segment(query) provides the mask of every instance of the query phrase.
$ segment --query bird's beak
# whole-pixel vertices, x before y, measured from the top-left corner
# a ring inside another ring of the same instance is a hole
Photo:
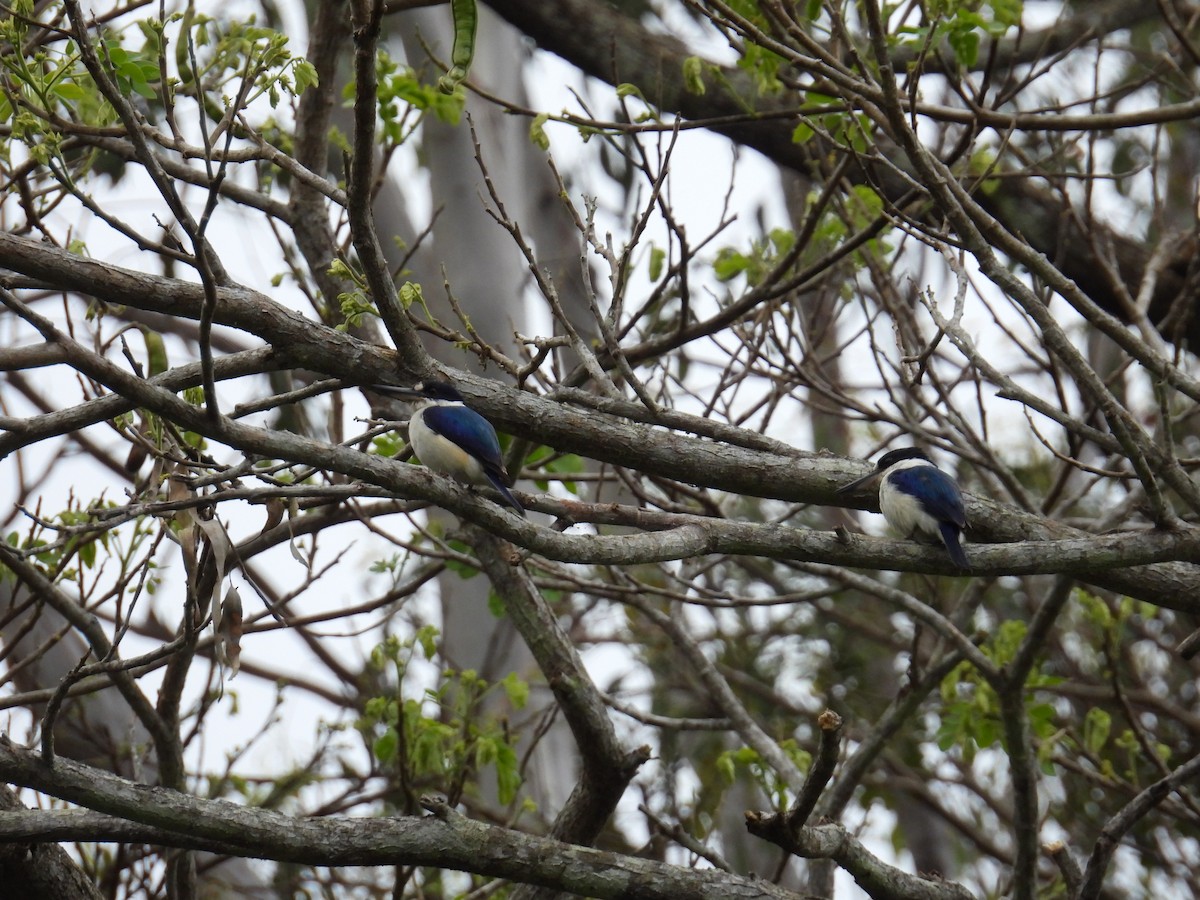
[[[847,494],[863,486],[878,480],[883,473],[876,470],[852,482],[835,489],[837,494]]]
[[[391,385],[379,384],[365,385],[368,390],[381,395],[405,401],[409,401],[419,399],[423,399],[423,394],[419,391],[415,389]]]

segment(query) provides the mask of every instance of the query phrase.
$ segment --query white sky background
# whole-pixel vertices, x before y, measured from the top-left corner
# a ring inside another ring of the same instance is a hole
[[[671,204],[691,236],[706,234],[717,224],[726,195],[733,151],[729,142],[701,130],[683,134],[671,163]],[[307,303],[285,283],[276,289],[270,278],[285,269],[274,240],[260,217],[245,218],[225,203],[209,233],[226,265],[236,280],[303,311]],[[255,731],[272,708],[276,687],[243,674],[226,687],[239,698],[237,715],[229,697],[209,713],[202,748],[188,762],[202,771],[221,770],[224,755]],[[283,716],[286,720],[238,766],[240,775],[268,775],[307,760],[317,734],[317,723],[341,714],[303,691],[288,691]],[[788,227],[776,169],[751,150],[739,153],[732,202],[740,217],[716,245],[745,246],[758,232],[756,216],[761,208],[770,226]],[[70,222],[93,256],[127,267],[158,270],[158,265],[69,200],[54,213],[53,229]],[[567,86],[586,92],[588,87],[573,68],[550,54],[539,53],[528,69],[533,106],[553,112],[579,109]],[[62,509],[73,489],[80,498],[98,497],[101,484],[110,484],[108,498],[121,500],[123,489],[108,471],[81,454],[71,466],[69,480],[63,468],[41,489],[45,514]],[[154,233],[153,210],[167,221],[154,189],[132,166],[120,184],[103,192],[105,208],[145,233]],[[588,169],[591,146],[580,146],[572,128],[548,123],[551,151],[563,171],[571,171],[579,194],[611,194],[606,175]],[[284,630],[247,636],[243,653],[300,676],[313,675],[310,652]],[[349,604],[346,597],[366,597],[368,588],[348,582],[344,573],[321,581],[291,609],[297,613]],[[162,591],[155,599],[165,622],[175,623],[182,582],[177,552],[159,555],[169,568]],[[305,573],[284,547],[255,560],[260,569],[271,572],[278,589],[303,580]],[[342,528],[345,539],[357,541],[348,552],[365,586],[370,561],[392,552],[373,538],[351,528]],[[1030,437],[1023,414],[1014,403],[996,403],[994,425],[1011,420],[1012,427],[996,428],[994,434],[1009,434],[1013,452],[1029,449]],[[629,659],[610,645],[584,653],[590,670],[601,685],[629,667]],[[886,833],[894,826],[889,814],[878,805],[870,811],[868,848],[888,859],[894,856]],[[379,638],[377,632],[330,641],[330,647],[347,660],[362,659]],[[782,428],[788,417],[778,415],[773,423],[774,436],[811,450],[807,422],[797,398],[796,416],[805,428]],[[263,509],[247,507],[228,524],[235,542],[256,533],[263,523]],[[63,380],[53,393],[67,406],[80,398],[74,377],[61,370],[41,370],[36,377]],[[400,153],[390,173],[412,184],[427,184],[412,152]],[[218,387],[224,408],[243,398],[236,392],[265,392],[262,378]],[[306,47],[303,18],[286,2],[283,7],[294,53]],[[13,316],[0,316],[0,338],[9,346],[32,341],[28,329],[14,327]],[[0,509],[8,510],[14,501],[15,478],[8,462],[0,470]],[[1028,3],[1028,18],[1048,21],[1057,15],[1057,3]],[[17,711],[0,711],[0,727],[14,726],[14,736],[24,733],[27,719]],[[968,329],[982,335],[993,327],[989,319],[968,314]],[[248,616],[259,613],[262,605],[244,584],[241,591]],[[623,824],[642,826],[632,798],[620,813]],[[110,446],[117,444],[106,427],[96,426],[88,435]],[[131,635],[122,647],[126,656],[149,648]],[[191,187],[185,196],[196,212],[203,206],[203,192]],[[322,539],[322,559],[330,560],[338,548],[330,536]],[[953,282],[933,285],[939,296],[952,301]],[[254,4],[220,4],[233,17]],[[192,674],[192,687],[199,691],[204,665],[198,664]],[[728,57],[729,49],[716,45],[707,49],[714,58]],[[672,27],[694,31],[680,12]],[[664,247],[666,233],[660,228],[648,238]],[[183,347],[172,345],[171,362],[184,358]],[[32,412],[14,401],[8,416]],[[847,884],[839,883],[839,897],[856,896]],[[625,223],[608,224],[620,242]],[[340,739],[355,747],[361,744],[356,735],[346,734]],[[343,634],[347,623],[333,623],[325,630]],[[148,693],[157,689],[156,675],[144,680]],[[635,280],[631,297],[650,286]],[[134,354],[143,356],[139,342],[131,336]],[[36,454],[24,457],[27,464],[37,466]],[[414,213],[423,208],[414,193]],[[231,516],[231,508],[222,505],[222,516]],[[178,276],[192,277],[183,266]],[[630,724],[618,715],[619,727]]]

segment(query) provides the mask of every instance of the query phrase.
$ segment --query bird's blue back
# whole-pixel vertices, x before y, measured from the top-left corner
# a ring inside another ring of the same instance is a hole
[[[916,499],[928,514],[939,521],[951,523],[961,529],[966,528],[966,514],[960,489],[951,477],[932,465],[919,465],[890,472],[885,477],[901,492]]]
[[[485,468],[498,471],[503,469],[500,445],[494,428],[482,415],[463,405],[430,405],[423,410],[423,419],[431,430],[454,443],[481,462]]]

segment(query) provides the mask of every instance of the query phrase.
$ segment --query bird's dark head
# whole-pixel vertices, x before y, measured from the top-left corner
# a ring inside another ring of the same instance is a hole
[[[420,396],[433,401],[463,402],[463,397],[453,385],[444,381],[431,380],[420,382],[413,387]]]
[[[921,448],[910,447],[908,448],[901,448],[889,451],[879,458],[876,468],[877,473],[883,473],[896,464],[909,460],[921,460],[932,464],[928,455]]]
[[[896,464],[909,460],[921,460],[929,463],[929,457],[920,448],[900,448],[886,453],[880,457],[874,470],[868,474],[848,484],[842,486],[837,489],[837,494],[846,494],[866,485],[876,483],[883,474]]]

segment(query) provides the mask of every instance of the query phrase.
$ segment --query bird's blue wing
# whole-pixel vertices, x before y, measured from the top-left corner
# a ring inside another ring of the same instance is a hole
[[[900,491],[918,500],[927,513],[940,521],[952,523],[960,529],[966,528],[966,514],[960,489],[950,476],[931,465],[921,465],[889,473],[889,480]]]
[[[423,408],[421,415],[426,426],[440,436],[447,439],[480,461],[486,477],[502,496],[520,515],[525,516],[525,510],[512,494],[505,483],[506,474],[496,433],[490,422],[478,413],[465,406],[441,406],[435,405]]]
[[[494,428],[482,415],[464,406],[428,406],[422,412],[423,420],[431,430],[455,444],[480,461],[486,469],[504,472],[499,442]]]

